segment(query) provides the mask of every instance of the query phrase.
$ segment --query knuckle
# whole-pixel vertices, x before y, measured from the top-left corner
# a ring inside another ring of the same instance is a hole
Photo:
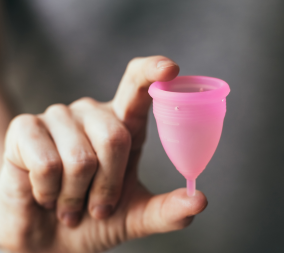
[[[17,129],[30,129],[39,126],[41,123],[39,119],[34,115],[30,114],[21,114],[13,119],[11,123],[11,126]]]
[[[79,99],[75,102],[86,104],[93,103],[95,100],[93,98],[89,97],[83,97]]]
[[[105,134],[101,136],[101,142],[103,146],[117,147],[120,148],[126,148],[130,147],[131,143],[131,136],[129,132],[123,127],[118,127],[114,129],[108,129]]]
[[[72,169],[70,170],[70,174],[75,177],[79,177],[81,176],[83,177],[88,176],[93,174],[96,168],[97,164],[97,160],[95,154],[91,152],[82,151],[78,152],[78,150],[76,153],[74,152],[71,154],[69,159],[67,163]]]
[[[62,163],[61,165],[61,161],[59,158],[51,157],[47,157],[45,156],[40,158],[38,162],[36,168],[37,166],[38,173],[45,177],[46,176],[51,176],[51,175],[59,173],[61,171]]]
[[[93,98],[89,97],[83,97],[70,104],[70,107],[71,109],[76,108],[84,108],[89,107],[89,106],[94,104],[96,102]]]
[[[62,115],[69,114],[69,110],[67,106],[63,104],[54,104],[50,106],[46,109],[46,110],[44,114],[50,116],[57,117],[61,117]]]

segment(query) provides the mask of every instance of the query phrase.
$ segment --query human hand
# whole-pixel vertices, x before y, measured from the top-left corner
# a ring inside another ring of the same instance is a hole
[[[194,216],[206,207],[207,201],[204,195],[197,191],[195,196],[188,198],[185,187],[166,194],[154,196],[145,189],[137,178],[137,166],[145,136],[148,110],[152,101],[148,93],[148,86],[155,81],[169,81],[178,75],[179,67],[163,55],[144,58],[137,58],[131,61],[128,66],[113,100],[107,103],[101,103],[90,98],[79,99],[70,105],[53,105],[40,115],[22,115],[15,118],[11,123],[6,136],[4,162],[0,177],[0,247],[17,252],[70,252],[101,252],[127,240],[183,228],[190,224]]]

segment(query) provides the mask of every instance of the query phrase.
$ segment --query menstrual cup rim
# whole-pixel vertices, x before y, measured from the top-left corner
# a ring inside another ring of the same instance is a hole
[[[155,82],[150,86],[149,91],[150,96],[155,100],[162,100],[178,102],[195,103],[202,103],[206,102],[222,100],[229,94],[230,90],[229,85],[223,80],[214,77],[202,76],[179,76],[174,79],[170,81],[166,82],[158,82],[160,81]],[[163,90],[159,88],[159,84],[167,83],[168,84],[177,82],[180,80],[191,82],[200,82],[203,84],[216,84],[217,88],[208,91],[200,92],[176,92]]]

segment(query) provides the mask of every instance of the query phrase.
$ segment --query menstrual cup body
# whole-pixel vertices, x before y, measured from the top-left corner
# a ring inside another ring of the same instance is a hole
[[[220,139],[226,110],[226,96],[229,92],[229,86],[222,80],[213,78],[196,76],[189,76],[187,77],[179,77],[172,81],[164,83],[162,82],[156,82],[150,87],[149,92],[153,98],[153,110],[157,124],[159,135],[163,146],[168,156],[178,171],[186,178],[188,182],[194,182],[197,177],[205,168],[214,154]],[[218,90],[226,84],[227,90]]]
[[[156,119],[159,135],[163,146],[168,156],[179,172],[188,180],[195,180],[200,173],[204,170],[212,157],[216,149],[221,136],[221,135],[226,108],[224,99],[224,102],[197,105],[173,104],[167,104],[172,110],[172,114],[164,114],[161,110],[159,102],[154,101],[154,114]]]

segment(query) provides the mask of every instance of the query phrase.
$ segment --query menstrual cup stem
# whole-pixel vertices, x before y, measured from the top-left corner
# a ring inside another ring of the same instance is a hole
[[[190,198],[190,196],[194,196],[195,195],[196,185],[196,180],[187,180],[187,194]]]

